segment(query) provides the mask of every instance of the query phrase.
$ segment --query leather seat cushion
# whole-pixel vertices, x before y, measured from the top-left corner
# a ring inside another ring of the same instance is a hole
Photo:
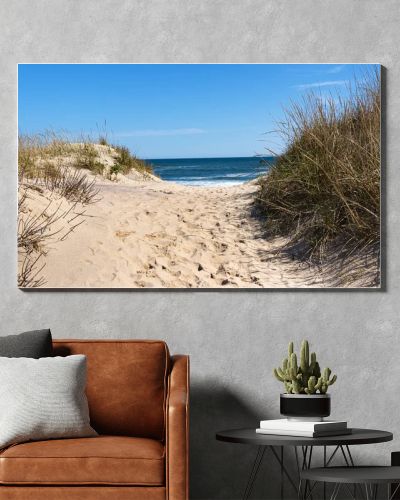
[[[88,484],[111,485],[161,486],[165,484],[165,449],[163,444],[158,441],[145,438],[141,438],[114,436],[97,436],[99,437],[41,441],[25,443],[9,447],[0,453],[0,484],[13,484],[84,485]]]

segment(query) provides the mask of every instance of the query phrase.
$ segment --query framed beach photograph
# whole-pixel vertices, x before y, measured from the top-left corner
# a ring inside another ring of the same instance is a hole
[[[18,287],[26,289],[48,288],[129,289],[228,289],[381,288],[381,66],[375,64],[22,64],[18,65]]]

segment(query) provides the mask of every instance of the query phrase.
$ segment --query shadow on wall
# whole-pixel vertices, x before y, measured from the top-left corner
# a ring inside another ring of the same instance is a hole
[[[264,408],[257,412],[247,404],[231,390],[211,379],[200,385],[192,384],[190,408],[191,436],[190,468],[191,472],[190,485],[190,498],[202,500],[232,500],[241,499],[256,455],[257,448],[253,446],[220,442],[215,439],[216,431],[244,427],[257,427],[261,414],[264,419],[271,418]],[[277,465],[270,455],[266,453],[251,498],[255,500],[259,498],[279,498],[279,473]],[[278,478],[277,482],[272,478]]]

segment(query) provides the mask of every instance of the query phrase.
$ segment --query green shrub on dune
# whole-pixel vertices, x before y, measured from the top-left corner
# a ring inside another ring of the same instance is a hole
[[[378,249],[380,236],[380,76],[377,72],[366,75],[365,80],[357,82],[347,98],[330,96],[326,100],[313,93],[307,95],[300,104],[294,102],[285,114],[285,120],[279,124],[279,131],[287,146],[283,154],[279,156],[267,175],[260,179],[256,202],[265,218],[267,234],[288,237],[290,246],[297,245],[302,256],[323,261],[332,249],[346,254],[367,249]]]
[[[95,174],[103,174],[104,170],[104,164],[99,161],[99,155],[96,149],[93,144],[89,143],[82,143],[81,145],[80,143],[76,152],[75,168],[86,169],[90,171]]]
[[[117,153],[116,158],[116,173],[128,174],[132,169],[136,170],[142,173],[153,174],[153,170],[151,165],[131,154],[128,148],[123,146],[112,146]]]

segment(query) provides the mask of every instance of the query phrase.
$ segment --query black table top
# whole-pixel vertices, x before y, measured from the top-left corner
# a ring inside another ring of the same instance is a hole
[[[221,431],[216,434],[216,439],[220,441],[235,443],[258,445],[259,446],[324,446],[347,445],[355,445],[379,443],[390,441],[393,439],[393,434],[389,432],[380,430],[364,429],[352,428],[352,434],[314,438],[308,437],[301,437],[281,435],[275,435],[257,434],[255,428],[247,428],[243,429],[236,429]]]
[[[302,479],[314,481],[326,482],[360,484],[361,483],[371,483],[375,484],[382,483],[400,482],[400,466],[365,466],[363,467],[336,467],[318,468],[302,471],[301,475]]]

